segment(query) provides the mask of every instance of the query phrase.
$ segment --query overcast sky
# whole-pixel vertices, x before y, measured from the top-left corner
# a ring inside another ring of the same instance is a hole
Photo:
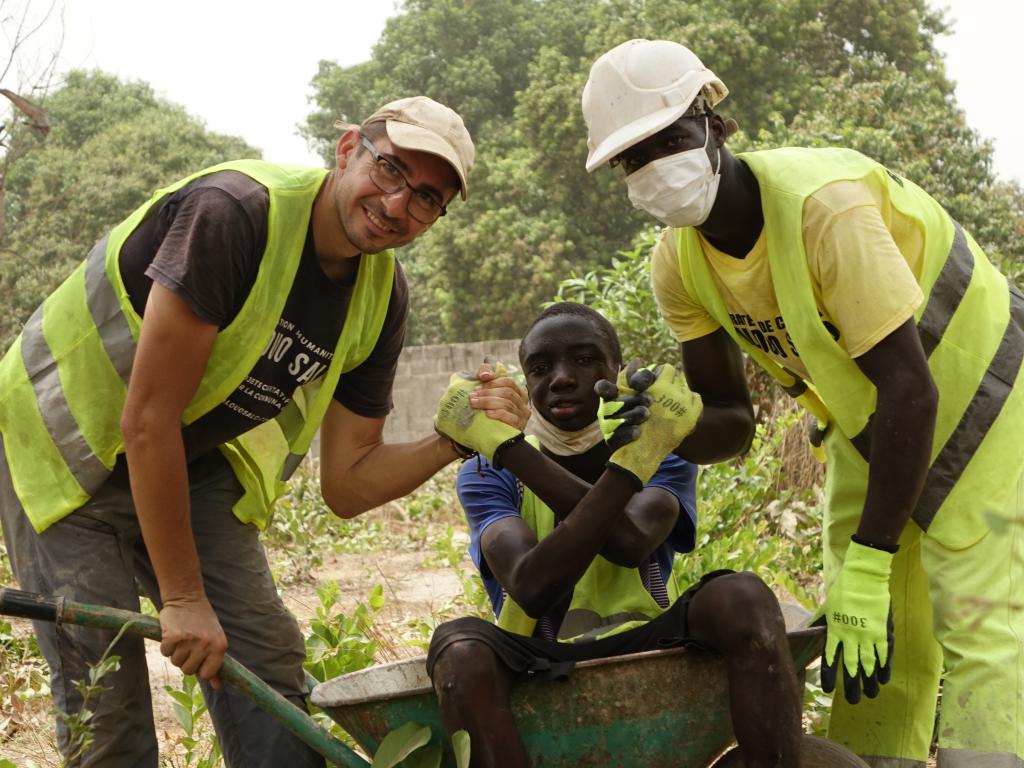
[[[182,0],[159,4],[136,0],[66,0],[63,59],[67,67],[96,67],[128,79],[146,80],[161,95],[203,118],[212,130],[239,135],[262,150],[266,159],[282,162],[320,163],[294,129],[311,109],[309,83],[321,58],[347,66],[367,60],[388,16],[395,12],[394,0],[247,0]],[[939,47],[947,56],[948,73],[957,83],[957,97],[973,128],[996,143],[995,170],[1002,177],[1024,181],[1024,147],[1019,139],[1019,89],[1016,83],[1018,37],[1024,25],[1024,2],[1013,0],[929,0],[950,9],[956,24],[954,35],[939,40]]]

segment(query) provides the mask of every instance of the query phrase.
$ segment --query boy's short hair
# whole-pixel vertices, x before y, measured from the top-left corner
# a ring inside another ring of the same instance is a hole
[[[622,357],[621,348],[618,336],[613,326],[602,314],[588,306],[578,302],[560,302],[551,305],[538,314],[524,332],[521,338],[525,339],[539,322],[552,317],[561,316],[574,316],[586,319],[606,341],[613,356],[612,362],[618,366],[622,364]],[[519,348],[520,365],[523,365],[522,354],[522,343]]]

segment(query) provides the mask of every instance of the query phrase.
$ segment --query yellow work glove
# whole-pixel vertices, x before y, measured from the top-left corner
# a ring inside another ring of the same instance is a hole
[[[847,551],[840,573],[828,591],[825,603],[826,643],[821,672],[822,689],[826,692],[834,691],[841,657],[845,698],[851,703],[858,703],[862,690],[870,699],[877,695],[880,686],[890,680],[893,646],[893,635],[889,580],[893,554],[852,541]]]
[[[457,443],[485,456],[495,467],[499,467],[497,454],[504,448],[525,438],[522,432],[503,422],[488,417],[484,411],[472,408],[469,401],[469,395],[479,384],[479,380],[472,374],[465,371],[451,374],[448,388],[440,400],[434,422],[436,431]],[[496,363],[495,376],[506,375],[506,370],[501,363]]]
[[[636,426],[638,433],[636,439],[615,448],[607,464],[632,476],[638,489],[642,488],[658,468],[666,456],[694,429],[702,411],[702,403],[698,395],[690,391],[683,375],[670,365],[663,365],[652,371],[643,369],[630,376],[627,382],[630,386],[628,392],[633,395],[638,388],[643,389],[643,396],[649,399],[649,416]],[[615,418],[616,412],[608,414],[606,409],[605,417]],[[653,376],[653,382],[645,386]],[[625,423],[619,427],[631,425]]]

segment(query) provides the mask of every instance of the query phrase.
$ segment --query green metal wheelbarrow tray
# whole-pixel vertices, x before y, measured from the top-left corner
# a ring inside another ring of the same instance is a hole
[[[701,768],[714,762],[715,768],[743,768],[735,749],[717,760],[733,741],[724,661],[713,656],[672,649],[579,663],[567,682],[532,679],[520,681],[513,687],[512,707],[533,766],[595,766]],[[431,728],[431,742],[445,748],[443,766],[455,766],[436,700],[425,669],[424,656],[357,671],[315,686],[310,699],[348,732],[360,747],[372,756],[387,733],[411,721]],[[0,613],[35,620],[68,623],[117,631],[126,625],[129,632],[158,641],[161,625],[155,618],[125,610],[87,604],[0,587]],[[333,764],[350,768],[369,768],[367,762],[231,657],[226,655],[219,674],[224,683],[234,686]],[[858,768],[866,764],[827,741],[807,737],[804,748],[804,768]],[[802,669],[821,653],[822,628],[793,628],[787,633],[796,668]],[[787,613],[787,625],[794,623]]]
[[[738,750],[727,751],[735,741],[731,724],[726,670],[723,658],[678,647],[578,663],[566,682],[535,676],[513,684],[511,706],[533,767],[583,768],[592,766],[631,768],[743,768]],[[313,704],[322,709],[371,754],[389,731],[410,721],[430,727],[433,744],[447,745],[441,715],[425,666],[424,656],[356,671],[317,685],[310,696]],[[796,668],[801,671],[822,651],[824,627],[805,627],[809,614],[798,606],[783,605],[789,644]],[[867,765],[843,748],[823,739],[804,737],[803,768],[855,768]],[[442,766],[455,766],[452,754],[446,747]]]

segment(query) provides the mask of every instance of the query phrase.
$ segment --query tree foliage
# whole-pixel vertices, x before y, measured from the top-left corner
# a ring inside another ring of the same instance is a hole
[[[0,349],[5,349],[34,308],[83,259],[97,239],[162,186],[199,169],[229,159],[260,156],[240,139],[212,133],[180,107],[157,98],[147,84],[121,81],[105,73],[70,72],[63,87],[51,95],[46,104],[52,127],[46,142],[13,163],[6,180],[6,235],[0,246],[0,288],[5,298],[6,310],[0,318]]]
[[[948,30],[942,14],[920,0],[693,0],[407,0],[400,14],[389,20],[368,62],[345,68],[324,61],[313,83],[317,108],[307,119],[305,134],[320,143],[327,159],[337,135],[334,118],[358,122],[387,100],[424,92],[460,111],[476,140],[478,164],[471,178],[471,197],[402,254],[413,280],[413,341],[452,341],[515,335],[523,320],[553,294],[559,277],[573,268],[580,275],[609,265],[651,222],[629,206],[620,177],[605,168],[589,176],[583,169],[586,133],[578,102],[592,60],[616,44],[632,37],[671,38],[689,44],[733,92],[720,108],[744,128],[734,139],[734,149],[768,146],[841,144],[855,147],[918,182],[952,210],[993,256],[1017,272],[1024,261],[1020,187],[994,181],[991,146],[968,128],[933,41]]]

